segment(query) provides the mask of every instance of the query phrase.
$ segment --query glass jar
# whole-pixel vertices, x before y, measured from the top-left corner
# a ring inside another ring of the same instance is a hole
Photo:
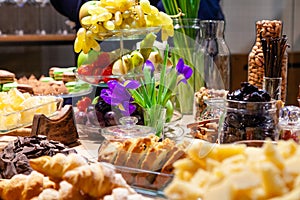
[[[206,107],[213,107],[218,106],[216,107],[221,107],[221,104],[224,104],[224,101],[228,92],[227,90],[220,90],[208,89],[204,87],[202,87],[201,89],[194,94],[194,103],[193,114],[195,121],[199,121],[203,120],[203,115],[207,115],[206,114],[202,114],[209,109]]]
[[[155,134],[155,129],[151,127],[139,125],[137,125],[138,120],[136,117],[128,116],[124,116],[126,117],[121,117],[119,121],[120,121],[121,125],[112,126],[104,128],[103,128],[101,133],[104,138],[109,141],[122,141],[126,139],[131,138],[145,137],[151,134]]]
[[[224,98],[212,98],[204,101],[207,106],[201,114],[200,117],[200,121],[202,120],[215,119],[219,119],[222,114],[224,110],[224,102],[225,104]]]
[[[264,68],[264,58],[262,45],[261,38],[276,38],[281,37],[282,33],[282,21],[278,20],[262,20],[256,22],[256,39],[254,44],[248,57],[248,82],[253,85],[257,86],[259,89],[263,89],[263,80],[265,75]],[[288,56],[286,51],[282,60],[281,78],[282,76],[281,91],[281,100],[285,102],[286,98],[287,80],[287,72]]]
[[[181,113],[186,114],[192,114],[193,108],[193,96],[196,91],[200,89],[200,87],[204,86],[201,77],[201,73],[203,76],[202,70],[199,70],[194,55],[197,48],[198,43],[196,42],[199,34],[200,28],[199,23],[200,25],[200,19],[196,18],[179,18],[173,20],[174,30],[174,36],[168,40],[170,46],[170,50],[172,57],[172,62],[176,64],[180,58],[184,59],[185,64],[189,65],[193,70],[192,76],[188,79],[187,84],[179,84],[176,91]]]
[[[222,124],[222,129],[219,136],[219,143],[232,143],[237,141],[246,140],[264,140],[268,138],[274,141],[278,139],[278,115],[276,107],[276,101],[274,100],[267,102],[252,102],[229,100],[225,100],[225,110],[224,121],[219,120]]]
[[[291,139],[298,143],[299,143],[300,139],[300,108],[296,106],[286,106],[280,110],[279,127],[280,139],[283,140],[289,140]]]
[[[203,70],[202,76],[204,76],[205,86],[210,89],[222,89],[229,90],[230,86],[230,52],[224,38],[224,29],[225,25],[223,20],[200,20],[200,33],[197,41],[199,44],[195,54],[195,59],[197,64],[196,65],[198,70],[201,71]]]

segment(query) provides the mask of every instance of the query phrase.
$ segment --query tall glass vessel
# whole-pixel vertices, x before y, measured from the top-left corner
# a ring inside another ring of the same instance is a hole
[[[205,82],[205,86],[210,89],[224,89],[229,90],[230,86],[230,52],[224,38],[224,29],[225,25],[223,20],[200,20],[200,33],[198,39],[199,44],[194,56],[197,62],[196,66],[198,71],[203,71],[203,77]],[[200,79],[201,77],[196,78]]]

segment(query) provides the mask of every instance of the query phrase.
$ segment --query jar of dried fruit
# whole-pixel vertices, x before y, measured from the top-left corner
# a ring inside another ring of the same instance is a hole
[[[279,136],[278,133],[278,121],[279,123],[277,108],[277,101],[271,99],[270,95],[264,91],[259,89],[255,86],[248,83],[242,83],[242,88],[232,92],[227,95],[227,99],[225,101],[225,109],[224,116],[220,118],[220,122],[219,125],[222,126],[219,136],[219,143],[232,143],[237,141],[246,140],[264,140],[268,138],[273,140],[277,140]]]
[[[262,45],[261,40],[263,38],[277,38],[282,36],[282,21],[278,20],[262,20],[256,22],[256,40],[254,45],[251,50],[248,57],[248,82],[256,86],[261,89],[263,88],[263,79],[265,75],[264,68],[264,58]],[[281,100],[285,102],[286,98],[287,88],[287,74],[288,60],[288,56],[286,52],[283,57],[281,65],[282,65],[281,74],[282,79],[281,90]]]

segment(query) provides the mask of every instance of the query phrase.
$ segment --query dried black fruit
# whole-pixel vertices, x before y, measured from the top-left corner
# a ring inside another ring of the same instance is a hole
[[[250,84],[244,81],[241,85],[241,89],[236,90],[232,92],[227,95],[227,110],[223,125],[223,129],[221,134],[220,141],[222,143],[230,143],[241,140],[263,140],[267,138],[276,139],[277,133],[276,126],[278,121],[274,104],[274,102],[269,102],[271,101],[271,97],[266,91],[258,89],[257,87]]]

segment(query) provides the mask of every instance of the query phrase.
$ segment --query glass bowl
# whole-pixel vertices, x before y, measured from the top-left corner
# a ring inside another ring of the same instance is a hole
[[[160,31],[161,27],[158,26],[154,27],[156,26],[152,27],[135,28],[127,29],[118,29],[111,31],[103,32],[99,32],[95,39],[96,39],[100,41],[106,40],[104,41],[115,41],[130,40],[143,39],[147,34],[152,32],[156,33]]]
[[[271,143],[275,145],[278,143],[276,141],[262,140],[240,140],[242,141],[237,141],[233,143],[236,144],[244,144],[248,147],[261,147],[266,143]]]
[[[35,114],[43,114],[48,117],[54,116],[55,115],[57,111],[61,109],[63,103],[63,99],[61,97],[47,96],[32,96],[32,100],[34,100],[28,108],[19,111],[15,111],[7,113],[1,113],[0,116],[0,133],[6,133],[14,130],[19,128],[28,126],[32,124],[33,120]],[[33,102],[40,102],[39,104],[35,105]]]
[[[279,136],[278,129],[278,125],[279,119],[276,104],[277,101],[273,100],[268,102],[250,102],[230,100],[225,100],[225,106],[224,119],[220,120],[220,124],[221,130],[219,136],[219,143],[232,143],[241,140],[264,140],[269,137],[272,140],[277,140]]]
[[[75,73],[75,74],[77,78],[83,81],[95,86],[106,87],[109,80],[117,80],[121,82],[131,79],[135,79],[143,77],[143,76],[142,72],[138,73],[130,73],[122,75],[87,75],[79,74],[77,70]]]

